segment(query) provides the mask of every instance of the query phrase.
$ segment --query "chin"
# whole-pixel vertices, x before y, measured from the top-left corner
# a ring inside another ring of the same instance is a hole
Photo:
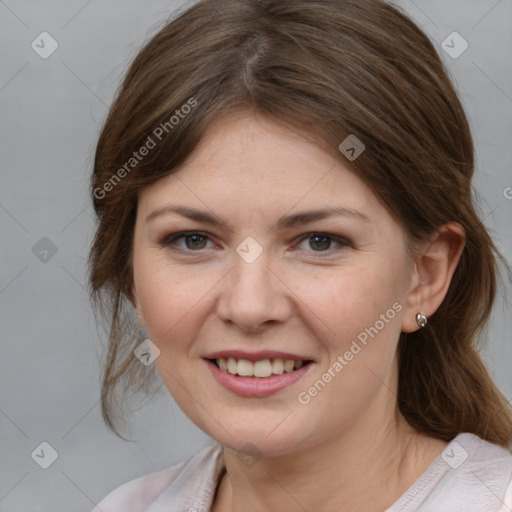
[[[295,432],[287,428],[283,425],[278,426],[280,421],[275,421],[272,428],[268,426],[272,423],[264,422],[253,422],[250,426],[245,423],[237,426],[235,422],[230,422],[226,432],[223,428],[216,425],[197,425],[211,437],[224,446],[237,452],[245,453],[259,457],[270,457],[279,456],[296,451],[298,446],[303,446],[304,440],[304,430],[297,427]]]

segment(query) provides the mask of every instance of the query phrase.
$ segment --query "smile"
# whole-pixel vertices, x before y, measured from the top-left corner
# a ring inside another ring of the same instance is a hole
[[[230,357],[228,358],[219,358],[211,360],[218,368],[227,373],[244,377],[250,377],[265,378],[274,375],[281,375],[284,373],[290,373],[301,368],[301,367],[310,363],[312,361],[305,361],[289,359],[266,359],[255,361],[251,361],[247,359],[238,359]]]
[[[301,379],[314,365],[314,361],[308,360],[272,358],[260,359],[252,361],[248,359],[229,357],[203,358],[215,381],[228,391],[242,397],[264,398],[291,386]]]

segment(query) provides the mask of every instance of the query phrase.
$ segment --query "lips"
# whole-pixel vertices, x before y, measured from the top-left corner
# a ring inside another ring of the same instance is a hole
[[[249,352],[241,350],[230,350],[208,353],[204,358],[217,381],[232,392],[245,397],[262,397],[276,392],[292,384],[302,377],[314,361],[301,355],[276,351],[269,351]]]

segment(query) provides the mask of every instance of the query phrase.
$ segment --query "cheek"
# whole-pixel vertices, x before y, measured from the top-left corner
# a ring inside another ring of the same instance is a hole
[[[196,371],[188,363],[199,364],[196,355],[198,349],[194,344],[202,325],[206,309],[211,308],[208,299],[216,280],[211,272],[203,272],[193,271],[192,267],[185,269],[148,257],[139,261],[140,265],[136,270],[138,295],[149,339],[159,348],[161,354],[154,362],[163,382],[180,407],[192,417],[196,414],[190,404],[190,396],[199,390]]]
[[[314,278],[295,279],[294,291],[299,299],[310,308],[313,313],[326,324],[327,329],[340,340],[346,340],[364,328],[374,324],[382,314],[392,307],[393,303],[401,299],[399,288],[390,277],[397,274],[390,269],[384,271],[380,265],[371,264],[337,269],[321,275],[317,274]],[[392,311],[393,317],[397,311]]]
[[[148,334],[154,337],[156,344],[164,343],[167,338],[174,336],[178,339],[181,337],[175,335],[185,329],[190,330],[191,326],[197,322],[198,314],[215,285],[216,279],[212,272],[202,272],[188,268],[174,267],[157,259],[151,261],[147,258],[141,260],[136,272],[137,291]]]
[[[383,386],[392,388],[390,378],[395,358],[395,351],[401,324],[402,298],[393,273],[380,271],[382,267],[367,267],[333,273],[332,278],[323,282],[322,293],[317,286],[321,280],[300,287],[304,300],[321,320],[314,331],[315,337],[323,346],[325,356],[317,374],[303,385],[300,405],[309,401],[318,411],[329,410],[334,400],[339,406],[337,413],[333,415],[333,426],[343,418],[355,417],[373,398]],[[324,391],[318,380],[328,383]]]

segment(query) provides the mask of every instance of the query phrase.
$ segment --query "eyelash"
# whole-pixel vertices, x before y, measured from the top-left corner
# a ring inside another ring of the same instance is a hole
[[[191,236],[197,235],[203,237],[210,238],[206,232],[198,231],[184,231],[171,234],[164,237],[159,243],[160,247],[167,248],[178,253],[200,253],[203,249],[196,250],[182,249],[172,245],[178,240]],[[352,248],[353,246],[349,241],[344,238],[328,233],[314,231],[302,235],[299,240],[299,244],[305,240],[318,236],[325,237],[339,244],[340,246],[339,250],[346,248]],[[330,248],[324,251],[306,251],[321,254],[332,254],[333,249]]]

